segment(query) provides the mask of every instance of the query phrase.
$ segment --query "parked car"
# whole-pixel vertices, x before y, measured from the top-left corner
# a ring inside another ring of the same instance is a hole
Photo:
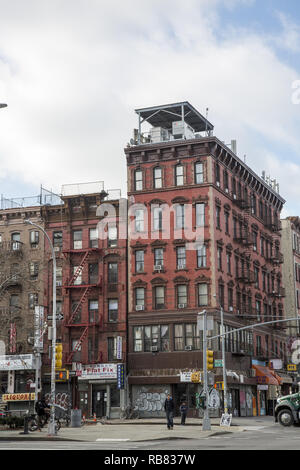
[[[296,393],[290,395],[284,396],[277,399],[277,403],[275,409],[275,422],[279,422],[282,426],[291,426],[294,424],[300,424],[300,393]]]

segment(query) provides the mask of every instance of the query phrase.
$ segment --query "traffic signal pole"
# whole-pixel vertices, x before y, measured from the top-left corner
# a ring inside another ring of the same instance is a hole
[[[227,377],[226,372],[225,353],[225,340],[224,321],[224,317],[223,308],[221,305],[221,330],[222,336],[221,340],[222,344],[222,351],[223,369],[223,373],[224,393],[224,412],[226,416],[228,413],[227,389]]]
[[[202,430],[205,431],[211,430],[211,425],[209,415],[209,406],[208,408],[209,398],[208,382],[207,371],[207,314],[206,310],[204,311],[203,312],[203,321],[204,319],[203,326],[203,364],[204,382],[205,404],[204,409],[204,413],[202,426]]]

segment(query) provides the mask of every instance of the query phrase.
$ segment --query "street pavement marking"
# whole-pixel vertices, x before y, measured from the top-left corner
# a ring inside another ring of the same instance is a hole
[[[121,439],[115,438],[116,439],[112,438],[99,438],[95,440],[97,441],[95,442],[100,441],[111,441],[109,442],[116,441],[128,441],[131,439],[127,438],[119,438]]]

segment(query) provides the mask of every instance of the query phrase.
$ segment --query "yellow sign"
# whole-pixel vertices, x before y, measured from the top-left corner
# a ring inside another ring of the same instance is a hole
[[[35,393],[17,393],[15,394],[3,394],[2,396],[2,400],[7,402],[10,401],[34,401],[35,399]]]
[[[200,383],[200,372],[193,372],[191,375],[191,381],[194,383]]]
[[[297,365],[295,364],[288,364],[287,366],[287,370],[290,371],[297,371]]]

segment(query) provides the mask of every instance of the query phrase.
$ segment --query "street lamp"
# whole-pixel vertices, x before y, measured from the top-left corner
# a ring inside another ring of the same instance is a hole
[[[48,430],[49,436],[56,436],[55,417],[55,367],[56,345],[56,261],[54,249],[53,245],[47,233],[44,228],[28,219],[24,222],[37,228],[43,232],[49,243],[50,248],[52,253],[53,265],[53,298],[52,321],[52,352],[51,375],[51,392],[50,413],[50,417],[49,426]]]

